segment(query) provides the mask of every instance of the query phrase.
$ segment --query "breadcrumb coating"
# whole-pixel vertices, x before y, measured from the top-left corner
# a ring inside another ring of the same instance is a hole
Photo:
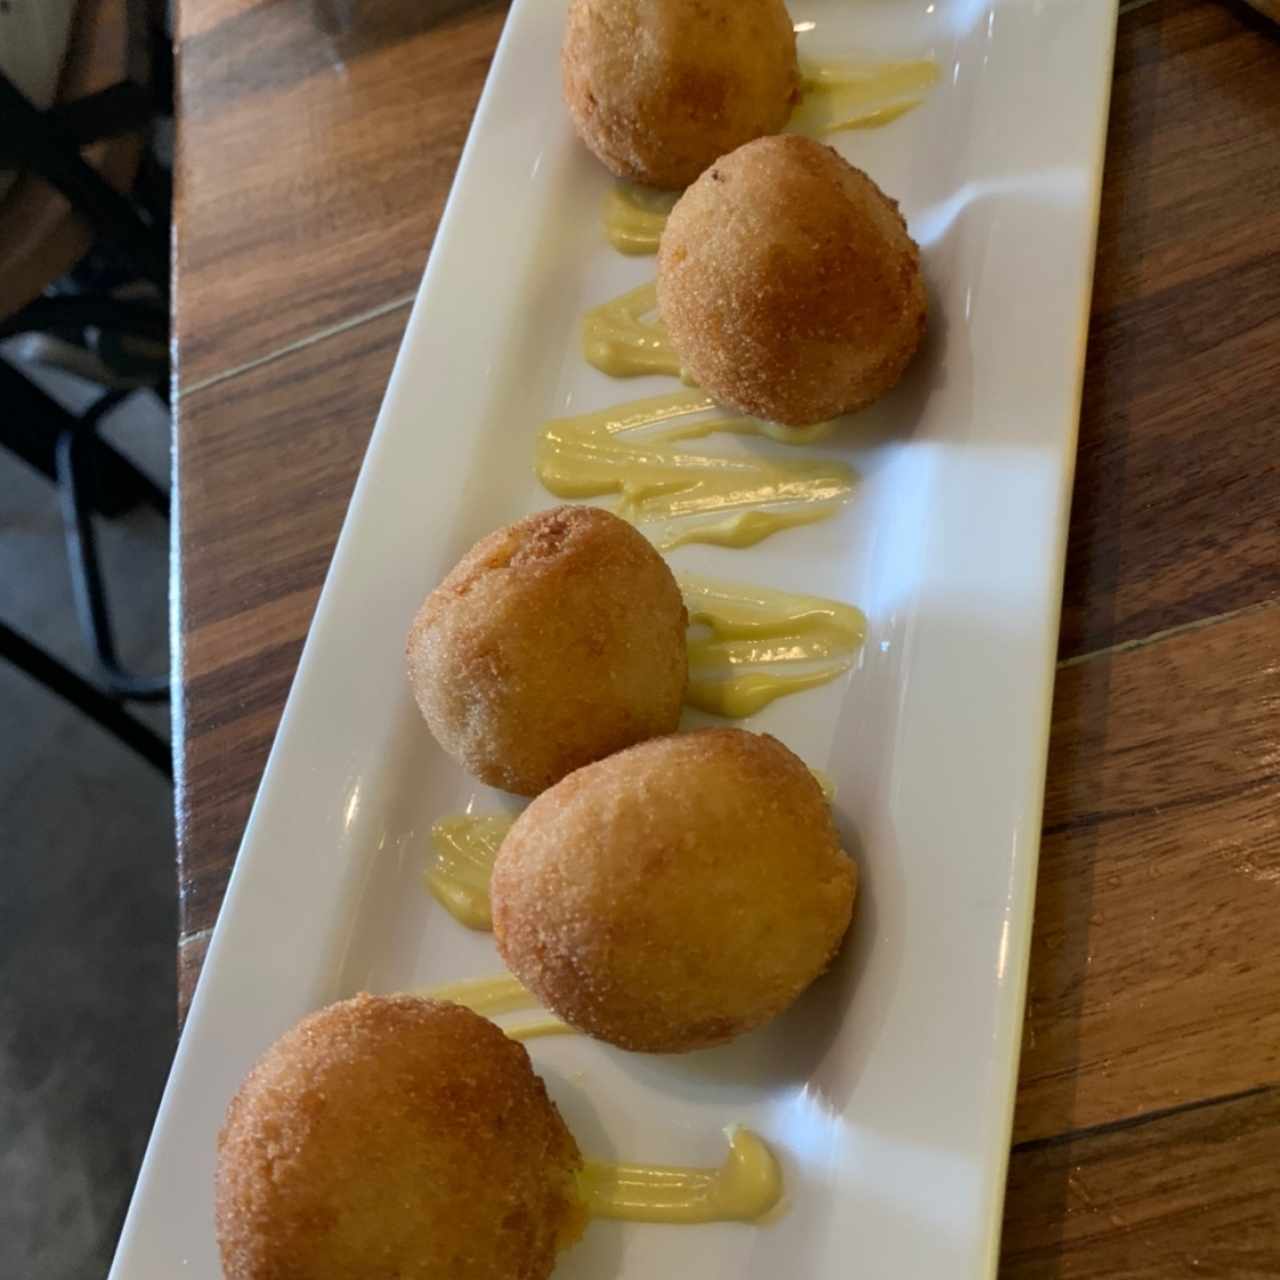
[[[361,995],[307,1016],[264,1054],[231,1101],[219,1139],[216,1181],[216,1230],[226,1280],[367,1280],[374,1276],[435,1280],[445,1276],[479,1280],[541,1280],[551,1273],[558,1250],[574,1242],[585,1223],[573,1181],[582,1162],[576,1145],[522,1047],[478,1015],[457,1005],[415,997]]]
[[[894,201],[832,149],[797,135],[758,139],[717,160],[678,200],[659,244],[658,305],[676,351],[695,382],[720,401],[743,412],[791,426],[807,425],[867,407],[897,383],[924,337],[927,306],[918,250]]]
[[[580,137],[605,165],[617,176],[657,187],[678,188],[691,182],[717,157],[754,138],[782,129],[799,97],[800,83],[792,23],[782,0],[571,0],[562,50],[563,95]]]
[[[407,646],[408,676],[419,707],[440,746],[481,781],[517,794],[533,796],[581,766],[677,726],[687,678],[686,615],[680,591],[667,564],[644,537],[624,521],[598,508],[565,506],[531,516],[481,539],[425,600],[410,630]]]
[[[536,799],[516,821],[499,850],[490,886],[498,948],[509,968],[556,1014],[582,1031],[627,1049],[658,1052],[689,1051],[728,1040],[778,1015],[830,964],[848,927],[856,888],[856,867],[843,850],[818,782],[804,764],[775,738],[734,729],[710,729],[652,740],[578,771]]]

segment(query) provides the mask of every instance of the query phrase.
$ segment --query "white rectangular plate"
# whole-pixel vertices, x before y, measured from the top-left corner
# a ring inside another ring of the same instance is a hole
[[[781,534],[748,552],[687,547],[672,554],[674,566],[840,598],[865,609],[870,634],[858,667],[842,681],[775,703],[754,719],[836,780],[838,820],[864,874],[854,927],[843,961],[782,1021],[727,1049],[675,1060],[629,1056],[574,1036],[534,1043],[533,1057],[587,1154],[672,1163],[717,1162],[728,1122],[755,1126],[778,1150],[787,1179],[787,1211],[768,1226],[649,1227],[597,1222],[556,1271],[563,1280],[658,1277],[988,1277],[995,1272],[1025,983],[1055,650],[1115,16],[1113,0],[795,0],[803,54],[826,57],[933,55],[943,74],[923,106],[886,128],[845,135],[838,147],[898,199],[923,252],[931,300],[930,340],[902,387],[821,447],[848,458],[864,479],[838,519]],[[613,382],[583,365],[578,336],[582,310],[652,276],[653,259],[625,259],[605,245],[599,223],[608,178],[574,138],[559,98],[560,2],[515,0],[382,409],[196,994],[112,1273],[119,1280],[214,1280],[219,1271],[210,1214],[215,1137],[226,1103],[255,1056],[305,1012],[361,990],[390,991],[499,971],[491,938],[464,932],[422,889],[427,829],[444,812],[503,803],[442,757],[411,704],[403,672],[403,635],[422,596],[479,535],[551,502],[531,473],[535,433],[544,418],[654,393],[662,380]]]

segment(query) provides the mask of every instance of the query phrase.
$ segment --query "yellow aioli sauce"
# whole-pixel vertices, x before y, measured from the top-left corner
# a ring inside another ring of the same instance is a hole
[[[751,1130],[735,1126],[726,1131],[730,1145],[726,1160],[718,1169],[588,1162],[578,1178],[579,1192],[590,1216],[646,1222],[691,1224],[721,1221],[755,1221],[770,1212],[782,1195],[782,1177],[778,1162],[763,1140]]]
[[[514,820],[513,814],[456,814],[440,819],[432,828],[433,856],[426,875],[427,887],[439,903],[467,928],[489,931],[492,925],[489,883],[498,848]],[[484,1013],[471,1001],[474,997],[470,986],[463,984],[463,997],[431,992]],[[476,990],[480,999],[491,998],[492,982],[485,980]],[[528,995],[514,978],[509,978],[519,992]]]
[[[857,608],[827,599],[685,575],[679,579],[692,631],[688,644],[689,678],[685,703],[710,714],[732,718],[748,717],[781,696],[825,684],[848,670],[865,638],[865,618]]]
[[[513,820],[511,816],[498,814],[472,815],[448,816],[434,824],[431,831],[432,855],[426,873],[427,884],[433,895],[459,922],[471,929],[482,931],[492,928],[488,890],[494,857]]]
[[[742,549],[750,547],[781,530],[819,521],[828,517],[830,512],[818,506],[783,512],[761,511],[741,512],[718,521],[708,522],[686,530],[668,530],[653,537],[658,550],[667,551],[685,545],[696,543]]]
[[[584,317],[582,340],[584,358],[594,367],[614,378],[658,374],[681,375],[681,366],[672,346],[665,326],[656,316],[657,300],[655,283],[648,283],[588,311]]]
[[[729,679],[690,683],[686,695],[686,703],[706,713],[728,719],[743,719],[755,714],[779,698],[822,686],[848,669],[844,667],[805,673],[745,673]]]
[[[882,127],[920,105],[925,94],[939,79],[939,67],[933,59],[874,62],[815,61],[800,59],[802,97],[788,124],[788,131],[822,137],[842,130]]]
[[[535,465],[540,482],[555,496],[572,499],[619,494],[617,514],[643,527],[661,549],[694,542],[747,547],[778,530],[830,517],[850,495],[857,475],[845,463],[832,459],[784,458],[764,453],[717,455],[673,446],[719,434],[762,437],[797,444],[808,444],[829,431],[829,423],[796,431],[751,418],[704,417],[697,421],[681,421],[714,409],[713,401],[698,391],[678,391],[571,418],[553,420],[545,425],[538,438]],[[760,519],[739,519],[748,512]]]
[[[859,63],[800,60],[802,97],[787,126],[788,131],[821,137],[840,131],[883,127],[917,107],[939,77],[938,64],[931,59]],[[631,256],[656,253],[668,216],[680,193],[652,189],[621,181],[609,189],[602,220],[607,238],[616,249]]]
[[[496,977],[470,980],[421,990],[415,994],[461,1005],[490,1019],[504,1013],[539,1008],[539,1002],[513,975],[505,974]],[[544,1016],[529,1021],[502,1028],[510,1038],[522,1041],[556,1035],[576,1033],[574,1028],[556,1017]],[[451,820],[459,823],[474,820],[466,817]],[[484,897],[487,905],[487,884]]]
[[[528,1022],[502,1028],[509,1038],[523,1042],[532,1039],[558,1035],[577,1034],[577,1029],[557,1018],[547,1017]]]
[[[681,193],[677,191],[662,191],[619,180],[609,191],[604,212],[604,227],[607,237],[614,248],[627,255],[644,255],[656,253],[661,235],[670,212]]]
[[[461,1005],[487,1017],[509,1012],[538,1008],[540,1002],[510,973],[495,977],[467,980],[442,986],[419,990],[419,995]]]

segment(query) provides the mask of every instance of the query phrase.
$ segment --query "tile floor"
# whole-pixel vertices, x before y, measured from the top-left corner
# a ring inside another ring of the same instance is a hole
[[[38,1280],[94,1280],[105,1275],[175,1045],[175,877],[171,788],[157,772],[27,677],[0,661],[0,1107],[0,1276]],[[0,450],[0,616],[76,669],[86,671],[86,654],[75,620],[54,492],[46,479]],[[100,526],[107,583],[115,592],[123,657],[139,669],[167,669],[168,526],[152,512],[139,512]],[[139,391],[114,412],[105,433],[157,479],[168,476],[168,416],[154,396]],[[66,401],[84,400],[89,388],[63,376],[49,389]],[[152,726],[168,734],[168,710],[162,705],[145,713]]]

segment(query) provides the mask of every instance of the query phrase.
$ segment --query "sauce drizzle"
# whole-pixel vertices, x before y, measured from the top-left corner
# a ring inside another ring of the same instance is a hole
[[[681,193],[677,191],[661,191],[620,180],[611,186],[606,201],[603,220],[606,236],[615,249],[630,256],[655,254],[670,211]]]
[[[794,431],[753,418],[710,415],[714,402],[698,391],[679,391],[547,423],[538,437],[535,466],[540,482],[554,495],[567,499],[618,495],[616,513],[641,527],[661,550],[698,541],[723,546],[749,547],[778,530],[831,517],[852,492],[857,475],[847,464],[832,458],[789,458],[758,450],[721,455],[674,446],[716,435],[763,438],[793,444],[807,444],[829,432],[829,424]]]
[[[496,977],[467,980],[418,991],[419,995],[461,1005],[487,1017],[509,1012],[539,1007],[537,999],[513,975],[503,974]]]
[[[473,815],[451,815],[434,823],[431,832],[432,855],[426,871],[427,884],[433,895],[461,923],[472,930],[483,931],[492,927],[488,889],[490,876],[498,848],[514,818],[503,814]]]
[[[540,1008],[538,1000],[512,975],[504,974],[497,977],[468,980],[419,991],[419,995],[460,1005],[489,1018],[505,1013]],[[545,1015],[501,1029],[510,1038],[521,1041],[550,1036],[576,1033],[575,1028],[557,1018]],[[481,823],[494,818],[460,816],[450,820],[461,826],[468,822]],[[488,905],[487,877],[483,897]],[[440,895],[433,886],[433,894]]]
[[[667,328],[656,316],[657,303],[656,284],[651,282],[631,290],[588,311],[584,317],[582,339],[584,357],[592,366],[613,377],[627,377],[654,374],[681,376],[681,365],[670,342]]]
[[[827,683],[850,669],[865,636],[865,618],[857,608],[828,599],[730,583],[693,575],[682,575],[679,580],[693,630],[688,643],[689,681],[685,703],[710,714],[732,718],[748,717],[779,697]]]
[[[876,128],[890,123],[921,104],[926,93],[939,79],[939,69],[935,60],[927,58],[884,62],[852,62],[800,60],[802,98],[788,124],[788,131],[820,137],[844,130]]]
[[[782,1177],[778,1162],[764,1141],[753,1131],[734,1125],[726,1130],[730,1148],[724,1163],[717,1169],[589,1162],[578,1177],[579,1192],[590,1216],[634,1221],[689,1224],[728,1221],[752,1222],[762,1217],[778,1203],[782,1193]]]

